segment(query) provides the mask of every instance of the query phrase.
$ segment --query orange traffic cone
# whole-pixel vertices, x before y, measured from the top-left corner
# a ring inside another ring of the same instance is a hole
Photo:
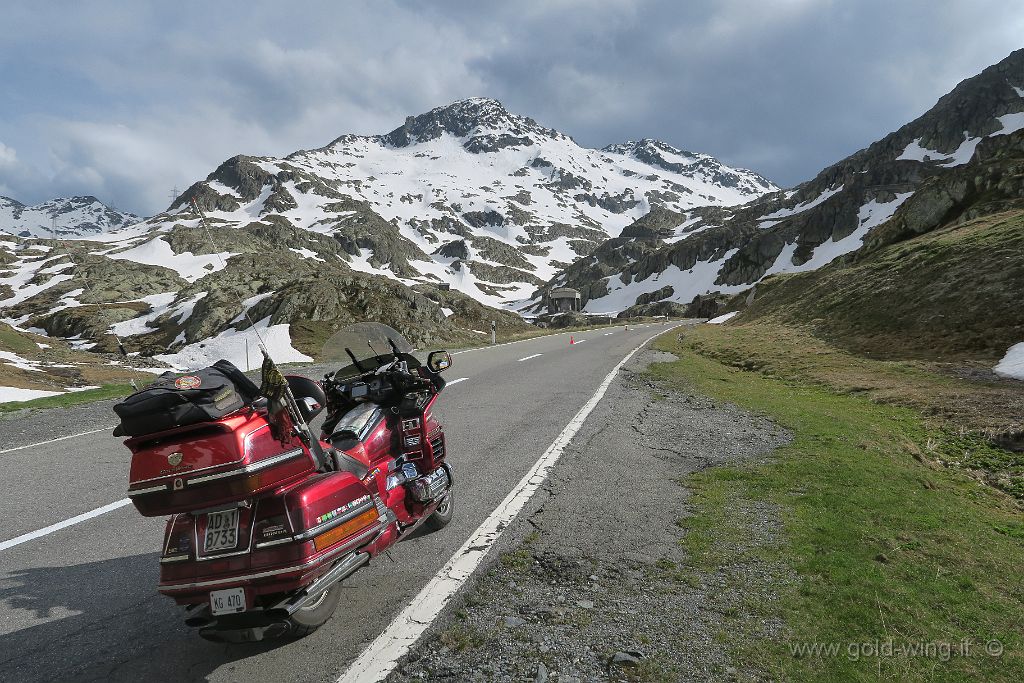
[[[574,340],[574,336],[572,334],[570,337],[570,345],[574,345],[575,344]]]

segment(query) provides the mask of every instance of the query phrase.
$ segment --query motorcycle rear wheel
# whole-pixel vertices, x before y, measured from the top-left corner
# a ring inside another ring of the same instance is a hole
[[[439,530],[446,526],[453,518],[455,504],[454,503],[453,491],[450,488],[443,501],[439,504],[437,508],[424,522],[424,526],[433,531]]]
[[[288,619],[292,635],[300,638],[310,634],[329,620],[335,611],[340,600],[342,587],[340,580],[322,593],[309,604],[293,613]]]

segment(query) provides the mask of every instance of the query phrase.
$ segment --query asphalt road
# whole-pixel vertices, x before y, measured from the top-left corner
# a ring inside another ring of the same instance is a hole
[[[663,326],[656,325],[580,332],[570,347],[568,334],[461,352],[445,375],[451,384],[438,402],[458,487],[455,519],[446,529],[407,540],[390,551],[394,561],[380,559],[347,580],[342,604],[331,621],[306,639],[243,645],[209,644],[184,625],[179,607],[155,592],[163,519],[144,519],[129,505],[0,551],[0,681],[79,680],[336,681],[365,646],[380,634],[519,481],[596,390],[605,376],[624,356]],[[107,404],[70,410],[44,411],[18,420],[0,420],[0,544],[125,498],[129,452],[109,433],[115,422]],[[13,451],[19,446],[68,436],[52,443]]]

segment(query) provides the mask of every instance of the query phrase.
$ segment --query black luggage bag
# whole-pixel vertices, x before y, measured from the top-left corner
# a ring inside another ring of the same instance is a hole
[[[211,366],[197,371],[184,373],[165,372],[152,384],[128,397],[113,407],[121,422],[114,432],[115,436],[139,436],[197,423],[213,421],[237,411],[254,400],[259,394],[259,389],[248,377],[229,361],[219,360]]]

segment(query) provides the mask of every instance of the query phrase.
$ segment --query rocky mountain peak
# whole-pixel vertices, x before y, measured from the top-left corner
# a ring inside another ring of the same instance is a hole
[[[700,178],[710,183],[725,187],[737,188],[755,194],[761,194],[779,189],[773,183],[758,174],[745,169],[734,169],[727,167],[710,155],[682,150],[660,140],[649,138],[643,138],[606,146],[602,151],[610,153],[621,154],[669,172]]]
[[[557,139],[568,138],[557,131],[543,127],[531,118],[511,113],[498,101],[491,98],[473,97],[435,108],[426,113],[408,117],[402,126],[381,137],[382,141],[393,147],[405,147],[418,143],[436,139],[445,133],[460,138],[465,138],[464,147],[470,152],[492,152],[510,146],[529,146],[544,138]]]
[[[644,161],[659,159],[664,162],[668,163],[667,157],[691,163],[697,161],[697,155],[687,151],[679,149],[665,142],[651,138],[643,138],[638,140],[630,140],[623,143],[607,145],[602,151],[617,153],[633,156]]]

